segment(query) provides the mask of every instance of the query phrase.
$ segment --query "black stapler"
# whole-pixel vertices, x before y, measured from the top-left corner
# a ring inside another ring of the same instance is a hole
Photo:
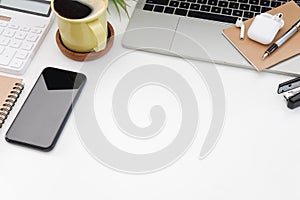
[[[283,93],[283,95],[285,99],[287,102],[287,107],[291,109],[293,109],[300,106],[300,77],[293,79],[280,84],[279,84],[277,93],[279,94]]]

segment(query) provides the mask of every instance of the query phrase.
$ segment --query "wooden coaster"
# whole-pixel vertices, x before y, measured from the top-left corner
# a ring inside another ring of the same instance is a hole
[[[57,30],[56,35],[56,41],[59,48],[64,55],[74,60],[79,61],[83,61],[94,60],[101,57],[107,53],[111,48],[113,44],[114,38],[114,30],[112,26],[109,22],[107,22],[107,26],[108,32],[106,48],[105,49],[98,52],[88,52],[84,53],[80,52],[75,52],[71,50],[64,46],[64,44],[62,43],[60,35],[59,30]]]

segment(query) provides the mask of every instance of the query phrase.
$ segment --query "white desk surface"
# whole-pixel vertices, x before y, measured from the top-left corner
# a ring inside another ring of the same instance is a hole
[[[25,80],[26,84],[24,92],[0,132],[0,199],[7,200],[17,200],[90,199],[97,199],[111,200],[122,199],[141,200],[166,199],[241,200],[264,200],[268,199],[277,200],[287,199],[292,200],[300,199],[300,140],[299,125],[300,109],[288,110],[282,98],[276,92],[278,84],[292,78],[287,76],[265,73],[225,66],[216,66],[222,80],[225,92],[226,104],[226,117],[221,137],[217,145],[210,155],[203,160],[198,159],[205,132],[200,127],[198,136],[188,151],[174,164],[158,172],[147,174],[135,175],[118,172],[107,167],[96,161],[83,146],[77,132],[73,113],[69,119],[54,150],[46,153],[10,144],[6,142],[4,138],[5,134],[43,68],[47,66],[55,66],[66,69],[78,70],[82,64],[71,60],[62,55],[55,42],[56,22],[54,24],[26,73],[22,76]],[[121,22],[112,5],[107,19],[113,24],[117,35],[125,31],[128,20],[123,13]],[[142,63],[144,58],[165,59],[176,67],[176,58],[141,52],[136,52],[136,58]],[[199,105],[201,116],[211,116],[209,106]],[[147,113],[138,114],[144,123],[147,118]],[[199,91],[198,84],[193,84],[192,88]],[[119,141],[114,142],[126,147],[126,143]],[[130,151],[139,151],[137,144]],[[113,48],[120,48],[120,44],[115,43]],[[133,9],[135,3],[131,3],[130,14]],[[85,89],[91,87],[88,80]],[[101,112],[95,114],[101,118]],[[124,69],[129,67],[124,63]],[[151,147],[144,151],[151,151]],[[85,63],[83,67],[89,66]],[[158,98],[154,97],[150,101]]]

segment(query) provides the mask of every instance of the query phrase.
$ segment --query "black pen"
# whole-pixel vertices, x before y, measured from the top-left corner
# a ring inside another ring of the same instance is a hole
[[[283,35],[274,43],[266,50],[262,58],[264,59],[271,54],[282,45],[297,32],[300,26],[300,20],[298,21]]]

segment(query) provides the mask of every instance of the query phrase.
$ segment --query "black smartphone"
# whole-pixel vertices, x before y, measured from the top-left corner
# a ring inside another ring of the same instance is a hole
[[[8,131],[5,137],[7,141],[31,147],[45,151],[49,151],[53,149],[73,107],[86,81],[86,76],[80,73],[73,72],[55,68],[49,67],[44,69],[34,86],[14,121]]]

